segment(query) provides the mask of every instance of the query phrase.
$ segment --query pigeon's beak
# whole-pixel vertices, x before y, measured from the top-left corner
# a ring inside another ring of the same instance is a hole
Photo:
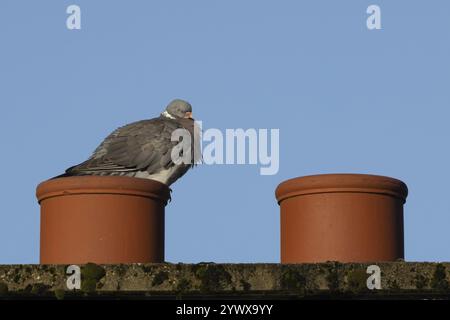
[[[192,112],[186,112],[185,116],[186,117],[184,118],[193,119],[192,114]]]

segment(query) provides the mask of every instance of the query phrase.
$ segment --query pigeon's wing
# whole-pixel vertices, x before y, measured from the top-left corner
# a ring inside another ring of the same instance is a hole
[[[145,170],[151,174],[173,165],[171,157],[172,148],[179,143],[176,141],[171,141],[172,132],[182,126],[175,121],[168,119],[155,118],[150,120],[145,120],[133,123],[120,128],[111,133],[94,152],[91,158],[77,166],[67,169],[68,172],[90,173],[101,171],[114,171],[112,172]]]

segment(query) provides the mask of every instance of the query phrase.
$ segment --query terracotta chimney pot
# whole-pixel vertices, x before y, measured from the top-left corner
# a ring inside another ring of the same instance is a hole
[[[323,262],[328,261],[353,262],[392,261],[404,258],[403,205],[406,199],[408,191],[406,184],[396,179],[382,176],[359,174],[323,174],[296,178],[285,181],[279,185],[276,191],[276,198],[280,206],[281,214],[281,263]]]
[[[165,185],[156,181],[136,178],[105,176],[82,176],[59,178],[43,182],[37,188],[37,196],[41,210],[40,264],[80,264],[91,262],[102,264],[164,262],[164,216],[165,206],[170,196],[169,188]]]

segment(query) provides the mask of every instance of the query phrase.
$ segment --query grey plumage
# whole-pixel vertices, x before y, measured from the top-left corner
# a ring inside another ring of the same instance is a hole
[[[125,176],[152,179],[170,185],[183,175],[194,165],[199,161],[199,154],[200,145],[199,130],[194,129],[195,123],[191,117],[192,107],[188,102],[177,99],[170,103],[160,117],[152,119],[139,121],[121,127],[112,132],[96,149],[90,158],[81,164],[68,168],[64,174],[57,177],[68,176],[91,175]],[[172,134],[177,129],[185,129],[190,132],[191,140],[191,163],[174,164],[171,156],[172,150],[179,142],[171,140]]]

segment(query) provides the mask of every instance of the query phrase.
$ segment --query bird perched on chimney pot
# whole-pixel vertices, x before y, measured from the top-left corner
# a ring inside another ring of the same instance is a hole
[[[157,118],[134,122],[119,128],[112,132],[96,149],[88,160],[67,169],[65,173],[54,178],[73,176],[97,175],[102,176],[124,176],[156,180],[169,186],[182,176],[201,160],[199,131],[192,116],[192,107],[188,102],[180,99],[174,99]],[[189,149],[181,150],[191,152],[190,163],[173,161],[172,149],[181,142],[172,140],[172,133],[178,129],[186,129],[191,139]]]

